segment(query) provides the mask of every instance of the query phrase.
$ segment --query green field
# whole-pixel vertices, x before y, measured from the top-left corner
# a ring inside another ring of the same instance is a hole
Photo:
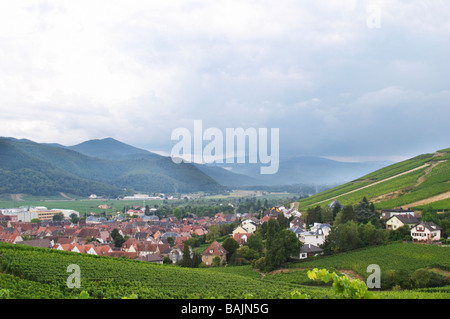
[[[7,208],[19,207],[23,206],[28,207],[43,206],[49,209],[71,209],[77,211],[82,215],[92,212],[99,214],[104,212],[108,214],[114,213],[122,210],[126,206],[131,207],[135,205],[141,206],[145,204],[142,200],[127,200],[87,199],[81,199],[71,200],[56,198],[55,199],[44,197],[40,198],[32,197],[25,197],[20,201],[4,200],[0,200],[0,207]],[[155,205],[160,205],[164,202],[160,200],[146,200],[145,205],[152,207]],[[103,209],[97,207],[100,205],[104,205],[104,204],[108,205],[109,209]]]
[[[272,273],[263,275],[248,266],[205,268],[192,269],[169,265],[160,265],[127,259],[96,256],[59,251],[48,249],[0,243],[0,289],[8,289],[11,298],[76,298],[81,291],[87,291],[91,298],[121,298],[136,294],[139,298],[152,299],[192,299],[219,298],[240,299],[244,298],[271,299],[290,298],[291,292],[298,291],[312,299],[337,298],[330,286],[313,282],[306,277],[306,270],[316,267],[334,270],[350,269],[363,276],[369,263],[378,263],[382,270],[407,268],[411,270],[422,268],[450,269],[450,248],[420,245],[396,244],[371,248],[330,257],[320,258],[316,260],[290,264],[289,273]],[[449,286],[444,287],[412,290],[408,291],[382,291],[375,294],[376,298],[400,299],[418,298],[425,299],[450,298]],[[70,289],[66,284],[68,276],[67,267],[73,263],[80,267],[81,287]]]

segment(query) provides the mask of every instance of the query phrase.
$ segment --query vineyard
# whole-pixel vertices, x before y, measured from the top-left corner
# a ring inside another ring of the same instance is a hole
[[[120,299],[127,296],[136,295],[140,298],[149,299],[201,299],[216,298],[239,299],[247,298],[266,299],[288,299],[295,290],[312,299],[325,299],[336,298],[329,284],[314,282],[307,278],[306,269],[321,267],[332,270],[341,269],[351,269],[362,277],[368,276],[365,272],[368,263],[378,263],[382,269],[388,269],[434,267],[443,270],[450,270],[450,249],[441,247],[398,244],[372,248],[311,261],[291,264],[287,272],[260,274],[248,266],[205,268],[194,269],[168,265],[162,265],[120,258],[97,256],[10,244],[0,243],[0,290],[7,289],[10,297],[18,299],[54,299],[77,298],[83,290],[92,298]],[[388,291],[376,292],[375,296],[379,298],[450,298],[449,286],[435,288],[406,291]],[[72,272],[67,272],[67,266],[77,264],[80,268],[81,288],[69,288],[66,281]]]
[[[298,206],[301,211],[317,205],[323,206],[329,204],[332,199],[336,198],[344,205],[352,205],[359,202],[365,196],[369,201],[373,201],[377,209],[390,209],[395,207],[399,207],[445,193],[450,191],[450,161],[448,161],[450,154],[449,148],[430,154],[421,155],[389,166],[366,175],[358,179],[300,200]],[[448,209],[445,202],[438,206]]]
[[[450,298],[450,288],[449,284],[450,272],[450,248],[431,245],[395,243],[391,245],[371,247],[327,257],[322,257],[315,260],[309,260],[289,264],[285,270],[280,272],[266,275],[264,279],[271,282],[300,283],[304,285],[310,285],[315,284],[308,281],[307,274],[307,269],[318,268],[322,268],[344,273],[350,273],[353,277],[357,277],[365,281],[371,273],[367,271],[367,267],[372,264],[379,265],[381,272],[385,274],[395,272],[413,274],[415,271],[423,269],[437,272],[447,278],[447,283],[440,287],[421,289],[414,289],[398,291],[387,290],[383,291],[377,291],[375,294],[376,298],[396,299],[401,298],[414,299],[418,298],[425,299],[437,299],[442,298],[446,299]]]
[[[238,299],[250,296],[254,298],[268,299],[289,298],[294,289],[319,298],[333,298],[333,293],[328,290],[307,287],[301,289],[296,285],[285,283],[267,283],[255,278],[230,272],[211,271],[207,269],[190,269],[119,258],[104,257],[23,246],[6,244],[2,243],[0,247],[0,269],[3,273],[0,277],[0,289],[9,289],[12,298],[75,298],[83,291],[87,291],[92,298],[112,298],[117,299],[134,294],[146,299],[195,299],[218,298]],[[67,271],[67,267],[72,264],[77,264],[81,270],[81,287],[71,289],[67,287],[67,278],[71,275]],[[22,282],[26,284],[26,291]]]

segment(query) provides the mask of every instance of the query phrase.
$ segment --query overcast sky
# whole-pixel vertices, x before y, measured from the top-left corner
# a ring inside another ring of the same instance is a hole
[[[407,0],[253,1],[238,0],[216,1],[83,1],[0,1],[0,135],[71,145],[90,139],[112,137],[141,148],[168,153],[176,142],[171,141],[171,132],[178,127],[193,129],[193,120],[203,120],[203,128],[279,128],[281,155],[316,155],[345,160],[370,159],[400,159],[450,146],[450,2],[446,0]]]

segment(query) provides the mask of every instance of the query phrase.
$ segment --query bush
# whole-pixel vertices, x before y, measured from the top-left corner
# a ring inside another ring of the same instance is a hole
[[[386,271],[382,272],[381,277],[381,288],[386,290],[389,289],[393,288],[396,284],[395,279],[395,271],[391,270]]]
[[[435,287],[440,287],[444,286],[448,284],[448,280],[444,276],[437,273],[433,271],[426,269],[418,269],[413,272],[409,272],[403,269],[395,271],[392,270],[384,272],[381,277],[381,285],[382,289],[394,289],[394,287],[404,289],[428,288]]]
[[[445,277],[444,276],[432,271],[425,269],[419,269],[415,271],[411,277],[411,280],[414,285],[415,288],[422,288],[439,287],[447,285],[448,283]]]
[[[260,271],[264,271],[265,267],[266,267],[265,258],[266,257],[262,257],[258,259],[253,263],[253,267],[259,269]]]

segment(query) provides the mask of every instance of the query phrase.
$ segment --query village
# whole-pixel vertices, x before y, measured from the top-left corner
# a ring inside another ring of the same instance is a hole
[[[283,206],[277,206],[267,210],[262,215],[257,213],[233,214],[218,213],[211,217],[205,216],[199,217],[195,216],[179,219],[172,215],[160,219],[155,213],[156,209],[152,209],[150,214],[145,214],[145,208],[136,205],[128,210],[125,215],[119,212],[108,217],[102,217],[90,215],[85,218],[80,218],[80,214],[73,210],[53,209],[49,210],[45,207],[35,207],[27,209],[0,209],[0,242],[32,246],[95,255],[127,258],[156,263],[176,264],[182,259],[185,242],[193,238],[205,238],[212,228],[227,224],[232,231],[225,236],[231,237],[242,247],[256,231],[271,219],[285,218],[288,222],[289,230],[294,233],[302,244],[300,254],[292,258],[303,259],[323,254],[322,245],[332,229],[330,224],[320,223],[306,224],[301,212],[293,208],[288,209]],[[405,225],[409,226],[413,241],[434,242],[441,238],[441,228],[432,222],[420,222],[413,211],[400,209],[382,210],[380,217],[385,222],[386,230],[395,230]],[[219,259],[221,265],[225,264],[227,252],[217,240],[210,237],[201,253],[201,261],[204,266],[215,265],[214,259]],[[340,204],[334,200],[330,205]],[[189,247],[191,255],[193,247]]]

